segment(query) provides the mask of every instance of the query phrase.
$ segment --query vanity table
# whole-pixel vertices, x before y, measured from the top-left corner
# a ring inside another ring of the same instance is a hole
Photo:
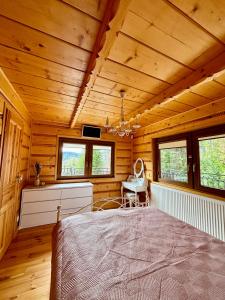
[[[133,169],[134,167],[134,176],[129,176],[127,181],[123,181],[121,187],[121,192],[122,202],[125,203],[127,199],[130,200],[130,205],[131,207],[133,203],[136,206],[140,206],[138,193],[143,192],[145,193],[145,204],[146,206],[149,202],[148,185],[148,181],[144,176],[144,163],[142,159],[138,158],[134,164]],[[132,192],[133,193],[127,193],[124,197],[124,190],[126,189]]]

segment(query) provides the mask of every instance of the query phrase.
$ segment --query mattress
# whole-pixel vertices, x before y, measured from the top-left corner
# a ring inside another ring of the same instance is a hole
[[[160,300],[169,299],[174,300],[179,299],[183,300],[188,299],[192,300],[225,299],[225,243],[155,208],[134,208],[132,209],[117,209],[98,212],[85,213],[67,218],[57,224],[53,232],[53,243],[51,291],[51,300],[66,299],[89,300],[93,299],[104,300],[113,299],[117,300],[122,299]]]

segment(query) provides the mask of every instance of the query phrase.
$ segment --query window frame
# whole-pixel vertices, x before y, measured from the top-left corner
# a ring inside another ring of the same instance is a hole
[[[222,134],[225,134],[225,127],[224,125],[222,126],[218,126],[200,130],[197,131],[192,133],[193,139],[193,148],[195,153],[196,153],[194,158],[195,170],[195,183],[194,188],[197,190],[211,194],[214,194],[218,196],[224,196],[225,198],[225,190],[221,190],[209,187],[203,186],[201,185],[200,160],[199,142],[198,140],[199,138],[215,136]]]
[[[225,190],[221,190],[213,188],[202,186],[200,183],[200,165],[199,148],[199,144],[198,139],[204,137],[210,137],[215,135],[225,134],[225,128],[224,124],[219,126],[216,126],[199,130],[193,131],[187,133],[169,136],[161,138],[157,138],[153,139],[153,179],[154,181],[166,183],[190,188],[199,191],[218,196],[222,196],[225,197]],[[172,180],[167,180],[160,178],[160,153],[159,144],[163,142],[170,142],[178,140],[183,140],[181,139],[186,139],[187,143],[187,151],[188,173],[188,183],[181,182]]]
[[[177,134],[179,135],[174,135],[169,137],[165,137],[157,139],[155,139],[155,143],[156,147],[155,156],[154,162],[155,161],[157,165],[155,169],[155,171],[154,180],[160,182],[172,184],[175,184],[179,186],[188,187],[192,187],[193,185],[192,178],[193,180],[192,171],[192,167],[191,169],[190,165],[192,162],[192,153],[190,145],[191,142],[189,134]],[[187,173],[188,183],[184,182],[166,179],[163,179],[159,177],[159,176],[161,172],[160,164],[161,166],[160,159],[160,153],[159,144],[162,143],[179,141],[182,140],[186,140],[187,146]]]
[[[103,141],[90,140],[82,139],[71,138],[59,137],[58,142],[58,152],[57,173],[57,179],[60,180],[83,179],[94,178],[111,178],[115,176],[115,142]],[[85,144],[86,146],[85,163],[84,171],[84,175],[82,177],[81,175],[75,176],[63,176],[61,175],[62,165],[62,149],[63,143]],[[102,175],[92,175],[92,166],[93,150],[93,146],[96,145],[111,146],[111,172],[110,174]]]

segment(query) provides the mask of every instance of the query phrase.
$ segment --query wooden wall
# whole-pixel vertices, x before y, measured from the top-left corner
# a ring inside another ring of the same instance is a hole
[[[77,128],[71,129],[62,127],[45,125],[43,124],[32,124],[32,144],[31,149],[30,172],[30,182],[34,182],[34,165],[37,160],[42,164],[41,180],[47,183],[73,182],[82,181],[88,181],[86,180],[56,180],[57,165],[57,144],[58,136],[81,138],[81,128]],[[131,170],[132,153],[131,148],[131,141],[128,139],[123,139],[106,134],[103,133],[102,140],[115,141],[116,152],[115,163],[115,178],[99,178],[89,180],[94,184],[94,200],[120,195],[121,180],[126,180]]]
[[[144,160],[145,168],[145,174],[147,178],[147,179],[152,180],[152,138],[150,134],[146,134],[146,135],[135,136],[133,140],[133,162],[134,160],[134,163],[137,158],[141,158]]]
[[[142,128],[138,131],[134,138],[133,143],[133,157],[134,161],[137,157],[143,158],[145,162],[146,176],[149,180],[153,181],[153,168],[152,145],[152,138],[156,138],[165,136],[174,135],[180,133],[191,131],[218,125],[225,124],[225,98],[221,98],[223,99],[216,100],[212,102],[193,109],[184,113],[181,113],[173,117],[167,118],[161,121]]]
[[[3,100],[8,111],[3,141],[3,151],[1,171],[0,182],[0,259],[4,254],[15,234],[17,230],[18,217],[20,206],[20,202],[21,190],[28,181],[29,175],[29,163],[30,141],[30,137],[31,133],[30,129],[30,118],[27,110],[22,101],[4,74],[0,68],[0,98]],[[17,174],[22,176],[22,182],[18,183],[16,179]]]

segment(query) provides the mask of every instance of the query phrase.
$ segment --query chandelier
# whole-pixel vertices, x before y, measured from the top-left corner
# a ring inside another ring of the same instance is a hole
[[[132,126],[125,120],[124,113],[124,102],[125,92],[124,90],[120,90],[121,102],[121,111],[119,125],[115,126],[110,125],[108,116],[107,116],[105,125],[103,126],[105,127],[107,132],[112,134],[117,135],[121,137],[127,136],[131,136],[135,133],[137,129],[141,127],[138,123],[137,116],[135,122]]]

